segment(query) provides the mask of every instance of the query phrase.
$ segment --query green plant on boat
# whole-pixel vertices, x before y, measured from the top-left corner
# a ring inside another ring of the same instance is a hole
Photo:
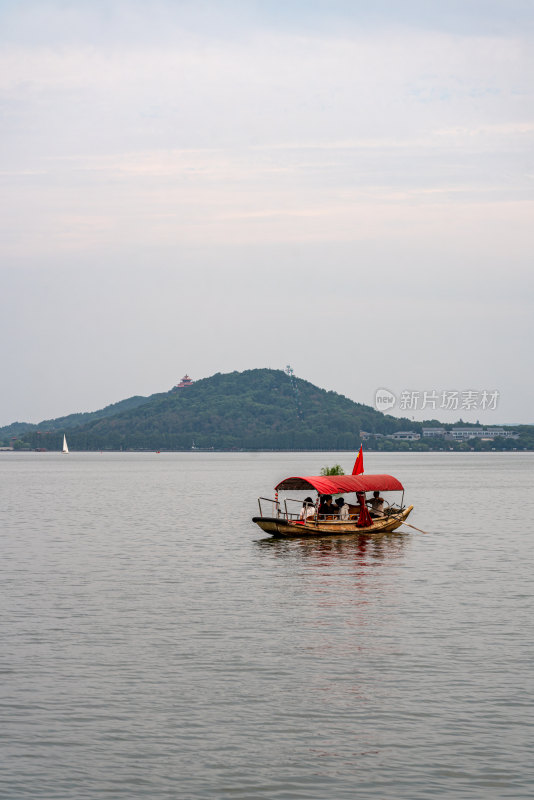
[[[339,464],[336,464],[331,467],[326,466],[321,469],[321,476],[327,476],[344,475],[345,473],[343,469]]]

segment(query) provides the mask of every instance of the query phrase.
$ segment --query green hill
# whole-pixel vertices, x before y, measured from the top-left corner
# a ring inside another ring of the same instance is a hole
[[[43,420],[37,424],[22,422],[16,422],[0,428],[0,441],[8,441],[13,437],[18,437],[26,433],[33,431],[49,432],[54,431],[64,432],[74,427],[100,419],[116,415],[122,411],[135,408],[147,402],[151,398],[139,396],[135,396],[107,406],[94,412],[81,412],[49,420]]]
[[[18,436],[32,447],[60,448],[64,429],[68,431],[69,446],[72,450],[129,449],[191,449],[193,443],[200,448],[231,449],[354,449],[360,442],[360,430],[385,433],[397,430],[403,422],[331,391],[325,391],[304,380],[295,379],[298,395],[298,401],[290,378],[282,370],[256,369],[240,373],[218,374],[196,382],[193,386],[153,396],[126,408],[116,404],[115,413],[80,415],[80,423],[76,424],[74,415],[62,419],[70,421],[68,427],[57,420],[42,424],[37,435],[37,426]]]
[[[190,450],[194,444],[196,448],[291,450],[295,449],[354,450],[360,445],[360,430],[380,434],[388,434],[400,429],[420,431],[423,424],[390,416],[331,391],[322,390],[304,379],[292,379],[282,370],[256,369],[240,373],[216,374],[185,388],[143,398],[135,397],[91,414],[79,414],[44,422],[28,430],[11,433],[19,437],[18,446],[34,448],[61,449],[63,433],[67,431],[70,450]],[[387,450],[444,448],[443,441],[396,442],[381,439],[368,442],[370,447]],[[466,449],[465,443],[447,443],[447,449]],[[505,447],[512,447],[516,443],[503,441]],[[13,426],[0,430],[0,439],[7,437],[1,434]],[[533,442],[521,442],[521,446],[532,446]],[[476,448],[487,447],[477,442]]]

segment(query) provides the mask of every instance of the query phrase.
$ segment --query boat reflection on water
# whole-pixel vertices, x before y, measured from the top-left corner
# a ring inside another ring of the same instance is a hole
[[[398,653],[397,630],[390,630],[392,610],[397,608],[404,595],[406,551],[413,540],[411,535],[390,533],[377,536],[357,534],[348,536],[293,539],[262,539],[257,542],[271,587],[272,611],[275,619],[280,617],[282,625],[293,631],[304,658],[320,659],[314,673],[308,677],[308,685],[317,695],[319,709],[336,708],[343,714],[349,705],[356,714],[375,702],[380,693],[375,680],[376,665]],[[296,644],[292,639],[285,644],[289,653]],[[293,587],[288,595],[287,586]]]
[[[310,604],[307,613],[311,613],[312,607],[318,602],[316,609],[320,617],[320,606],[336,607],[343,615],[343,608],[350,609],[351,625],[367,625],[369,604],[382,603],[398,591],[398,582],[395,576],[404,561],[406,548],[410,546],[412,539],[410,534],[389,533],[376,536],[357,534],[348,536],[293,539],[263,539],[255,542],[269,561],[287,561],[290,572],[301,572],[300,589]],[[362,606],[363,617],[354,616],[355,606]],[[271,568],[277,570],[274,563]]]
[[[303,558],[307,557],[324,560],[325,564],[333,558],[340,559],[355,559],[359,561],[363,559],[383,559],[390,558],[397,559],[404,552],[407,542],[411,540],[410,534],[392,532],[380,535],[370,536],[363,534],[335,537],[330,536],[310,538],[279,539],[270,537],[255,541],[259,547],[266,548],[279,557]]]

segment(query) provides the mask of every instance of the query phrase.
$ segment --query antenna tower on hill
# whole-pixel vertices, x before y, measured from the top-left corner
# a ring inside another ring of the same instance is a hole
[[[297,384],[295,379],[294,372],[291,366],[287,365],[285,372],[289,376],[292,388],[294,393],[297,416],[300,421],[303,418],[301,405],[300,401],[300,397]]]

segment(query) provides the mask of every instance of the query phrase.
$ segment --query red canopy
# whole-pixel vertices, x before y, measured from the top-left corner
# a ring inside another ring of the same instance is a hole
[[[332,495],[360,491],[364,492],[377,490],[382,491],[403,491],[404,487],[397,479],[392,476],[385,474],[372,475],[368,474],[358,475],[322,476],[298,476],[286,478],[275,487],[276,490],[300,490],[315,489],[321,494],[328,494]]]

